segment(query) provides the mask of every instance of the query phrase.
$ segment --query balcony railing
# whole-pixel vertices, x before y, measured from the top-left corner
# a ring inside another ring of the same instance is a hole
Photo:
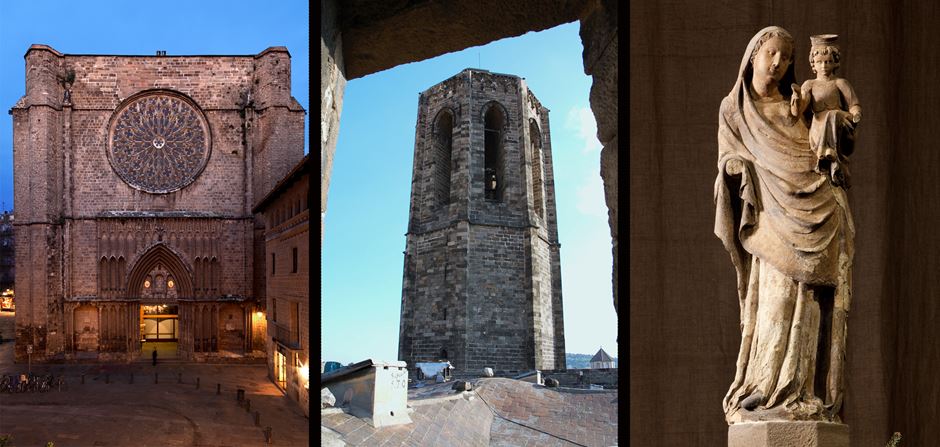
[[[299,341],[299,330],[290,328],[280,324],[274,323],[275,334],[274,335],[275,340],[285,346],[292,349],[300,349],[301,347]]]

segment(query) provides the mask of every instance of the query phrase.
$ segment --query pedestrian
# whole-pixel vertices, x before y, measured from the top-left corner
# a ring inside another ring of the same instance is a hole
[[[157,351],[155,347],[152,352],[152,365],[155,366],[156,366],[157,358]]]

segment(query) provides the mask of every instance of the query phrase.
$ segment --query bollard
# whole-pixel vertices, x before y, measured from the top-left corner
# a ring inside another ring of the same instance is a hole
[[[244,401],[245,399],[245,391],[246,390],[238,388],[240,389],[237,389],[237,401],[240,403]]]
[[[254,425],[260,427],[260,413],[259,411],[255,411],[254,414]]]
[[[196,389],[199,389],[200,387],[200,379],[201,378],[197,377],[196,382]]]
[[[251,403],[250,399],[246,399],[245,402],[246,408],[246,412],[250,412],[251,404]]]
[[[158,382],[158,373],[155,372],[154,375],[154,383],[157,384]]]
[[[268,444],[272,444],[273,442],[272,428],[270,426],[266,427],[265,427],[264,431],[265,441]]]
[[[181,376],[182,376],[181,372],[179,373],[178,374],[178,383],[182,383],[182,381]]]
[[[220,395],[220,391],[221,385],[219,384],[217,384],[217,393],[215,394]]]

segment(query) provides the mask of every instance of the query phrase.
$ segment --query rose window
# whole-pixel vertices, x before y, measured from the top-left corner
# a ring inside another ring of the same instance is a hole
[[[207,163],[211,146],[209,130],[205,117],[195,104],[182,96],[166,92],[146,94],[128,101],[115,112],[111,125],[108,154],[114,171],[132,187],[152,193],[165,193],[181,189],[195,180]]]

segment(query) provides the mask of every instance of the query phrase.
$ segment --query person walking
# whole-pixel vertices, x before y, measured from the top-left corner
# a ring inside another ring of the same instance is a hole
[[[155,347],[152,352],[152,365],[155,366],[156,366],[157,358],[157,351]]]

